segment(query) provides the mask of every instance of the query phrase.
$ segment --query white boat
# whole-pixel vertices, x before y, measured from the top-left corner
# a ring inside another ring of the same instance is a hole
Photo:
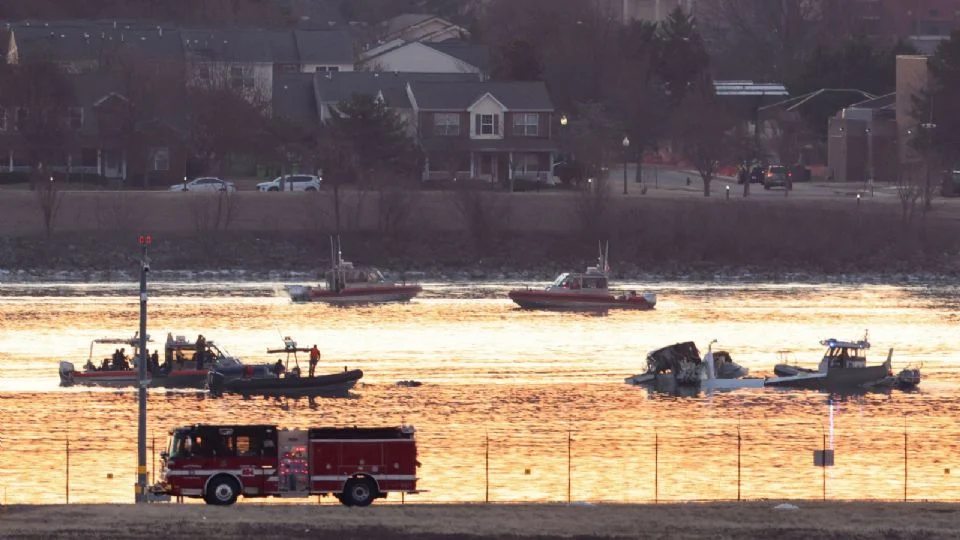
[[[653,351],[647,355],[648,368],[645,373],[626,378],[625,383],[635,385],[655,384],[662,385],[666,382],[668,386],[698,387],[703,390],[723,390],[743,388],[763,388],[764,378],[748,378],[749,370],[733,362],[729,354],[724,351],[712,352],[713,340],[709,345],[707,354],[701,359],[698,350],[693,342],[680,343]]]

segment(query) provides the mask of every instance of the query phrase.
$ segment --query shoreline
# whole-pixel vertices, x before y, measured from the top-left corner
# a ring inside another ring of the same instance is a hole
[[[88,538],[107,539],[155,537],[240,538],[315,538],[329,535],[348,540],[371,539],[465,540],[478,538],[595,539],[647,538],[670,539],[715,538],[759,539],[841,538],[936,539],[956,538],[960,533],[960,522],[956,518],[960,504],[915,502],[906,503],[793,501],[793,509],[775,509],[782,501],[626,505],[577,503],[569,504],[498,504],[402,505],[377,503],[368,508],[345,508],[327,501],[322,504],[240,504],[230,507],[212,507],[200,504],[13,506],[0,507],[0,537],[22,539],[45,538]]]

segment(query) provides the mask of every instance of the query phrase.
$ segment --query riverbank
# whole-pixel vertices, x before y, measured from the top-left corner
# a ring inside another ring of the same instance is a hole
[[[424,192],[406,199],[368,193],[366,201],[345,201],[341,229],[344,257],[358,264],[374,265],[399,276],[441,281],[490,280],[542,281],[596,262],[598,240],[609,240],[612,275],[619,280],[710,280],[821,281],[854,276],[878,276],[882,282],[911,280],[914,276],[960,276],[960,240],[957,209],[943,203],[927,216],[904,221],[898,205],[889,203],[851,203],[845,200],[801,199],[752,200],[616,198],[570,194],[506,194],[465,192]],[[152,269],[191,279],[204,273],[214,279],[225,274],[247,280],[317,279],[330,264],[330,234],[334,229],[328,193],[292,197],[250,196],[227,203],[222,198],[173,193],[67,193],[48,236],[31,199],[0,198],[0,281],[56,280],[109,281],[137,273],[138,234],[152,234]]]
[[[62,538],[118,539],[151,537],[240,539],[322,538],[328,535],[344,540],[377,539],[442,540],[485,538],[529,538],[533,539],[576,538],[692,539],[696,538],[781,539],[827,538],[862,539],[873,538],[930,540],[956,538],[960,533],[959,507],[953,504],[840,502],[830,503],[797,502],[797,509],[776,510],[777,502],[725,503],[644,505],[381,505],[363,509],[349,509],[327,503],[320,505],[259,505],[245,504],[224,508],[190,505],[154,505],[139,507],[133,505],[3,506],[0,516],[0,537],[13,539]]]

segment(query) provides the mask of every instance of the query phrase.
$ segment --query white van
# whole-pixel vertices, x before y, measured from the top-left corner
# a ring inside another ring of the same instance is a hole
[[[284,191],[288,192],[297,191],[318,191],[321,187],[322,181],[319,177],[312,175],[294,174],[296,175],[285,175],[278,177],[271,181],[257,184],[257,190],[261,192],[277,192]]]

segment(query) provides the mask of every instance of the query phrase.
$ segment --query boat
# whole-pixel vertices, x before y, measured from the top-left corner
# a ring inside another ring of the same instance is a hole
[[[197,341],[189,341],[183,336],[174,337],[169,333],[164,346],[163,363],[149,361],[147,371],[149,388],[201,389],[205,387],[210,369],[219,371],[228,379],[241,377],[245,372],[252,376],[270,373],[270,365],[246,365],[211,341],[203,339],[201,345],[204,354],[199,366],[195,355],[197,348]],[[96,339],[91,342],[89,356],[83,371],[77,371],[73,363],[66,361],[60,362],[59,374],[62,386],[75,386],[136,387],[139,383],[139,371],[136,366],[140,356],[138,335],[131,338],[106,338]],[[122,359],[106,357],[98,365],[93,361],[94,353],[98,346],[131,347],[131,355],[122,354]]]
[[[819,343],[827,348],[816,370],[781,363],[775,366],[774,371],[778,376],[766,379],[766,386],[799,388],[825,390],[839,390],[872,385],[894,375],[891,368],[893,349],[889,349],[886,360],[880,365],[867,366],[866,351],[871,349],[867,334],[863,339],[855,341],[846,341],[833,338],[823,340]],[[919,371],[916,378],[919,380]]]
[[[758,388],[764,386],[764,378],[749,378],[749,369],[735,363],[727,351],[713,351],[712,346],[717,340],[713,340],[708,346],[708,353],[701,359],[699,351],[694,342],[678,343],[652,351],[647,356],[647,372],[626,378],[625,383],[635,385],[644,385],[651,384],[662,390],[673,390],[679,387],[686,387],[705,390],[721,390],[743,388]]]
[[[284,347],[280,349],[268,349],[267,354],[286,354],[286,361],[279,359],[270,373],[265,375],[245,373],[240,377],[229,377],[218,371],[210,371],[206,386],[213,396],[221,396],[227,393],[240,394],[246,396],[256,395],[296,397],[326,395],[339,395],[348,393],[363,376],[362,370],[356,369],[350,370],[345,367],[343,372],[314,376],[303,376],[299,364],[297,353],[309,353],[311,349],[298,347],[296,342],[289,337],[283,337]],[[290,367],[292,357],[295,366]]]
[[[387,280],[378,268],[367,266],[356,267],[352,262],[343,259],[338,239],[331,238],[331,252],[332,268],[325,273],[326,284],[322,286],[292,285],[287,287],[287,292],[293,302],[322,302],[339,306],[363,304],[375,304],[410,301],[422,291],[422,287],[417,283],[396,282]]]
[[[511,290],[508,294],[510,299],[523,309],[593,311],[603,311],[615,309],[652,310],[658,301],[654,293],[638,293],[634,290],[619,292],[608,289],[609,280],[608,245],[606,250],[601,246],[598,266],[589,267],[583,273],[573,272],[562,273],[549,285],[543,289],[524,288]]]

